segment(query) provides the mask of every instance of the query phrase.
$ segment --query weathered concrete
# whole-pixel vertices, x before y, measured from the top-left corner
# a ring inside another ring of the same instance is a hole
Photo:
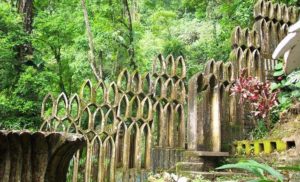
[[[232,34],[232,45],[233,49],[227,62],[211,60],[207,62],[203,73],[196,73],[190,80],[186,80],[186,66],[183,57],[174,58],[171,54],[165,58],[160,54],[153,62],[153,71],[142,76],[137,70],[132,73],[124,69],[119,75],[116,83],[105,84],[103,80],[96,84],[89,80],[83,84],[78,95],[76,94],[69,98],[63,93],[56,98],[50,94],[45,97],[42,108],[42,117],[44,121],[41,127],[41,131],[62,131],[83,134],[87,142],[87,147],[78,152],[74,158],[73,181],[113,181],[121,179],[125,181],[135,181],[141,179],[140,172],[146,173],[151,170],[156,172],[162,170],[173,169],[177,162],[192,162],[208,164],[203,168],[211,166],[216,162],[215,158],[219,158],[231,149],[230,143],[235,140],[242,140],[247,132],[252,129],[253,125],[248,117],[251,111],[249,105],[239,103],[239,95],[233,96],[230,90],[235,81],[241,74],[241,69],[245,69],[248,75],[264,81],[270,76],[277,62],[271,59],[270,55],[280,40],[286,35],[288,26],[296,20],[297,8],[274,4],[270,1],[260,0],[254,7],[255,22],[252,29],[239,27],[235,28]],[[187,160],[184,154],[185,150],[197,152]],[[210,156],[201,156],[199,151],[208,151]]]
[[[77,134],[55,133],[51,133],[37,132],[33,133],[25,131],[0,131],[0,181],[7,182],[20,182],[18,181],[27,182],[62,182],[66,181],[66,175],[68,171],[69,163],[75,152],[84,146],[85,142],[82,136]]]

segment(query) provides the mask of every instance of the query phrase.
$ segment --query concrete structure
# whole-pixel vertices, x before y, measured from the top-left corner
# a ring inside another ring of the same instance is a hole
[[[282,56],[284,55],[284,71],[288,74],[300,67],[300,21],[299,21],[293,25],[288,29],[288,33],[286,37],[281,41],[275,50],[273,54],[273,59],[277,59]]]
[[[78,135],[62,133],[51,133],[37,132],[33,133],[25,131],[0,131],[0,182],[7,182],[62,182],[66,181],[69,163],[75,152],[83,147],[85,143],[82,135]]]
[[[69,98],[63,93],[56,98],[50,94],[46,96],[43,102],[42,115],[44,121],[41,127],[41,131],[59,131],[84,134],[87,146],[75,155],[69,173],[74,182],[81,181],[145,181],[147,172],[151,171],[172,170],[176,169],[185,171],[196,170],[207,170],[212,167],[217,158],[227,156],[230,150],[232,141],[244,138],[246,133],[254,126],[249,115],[249,104],[239,104],[239,96],[230,95],[230,89],[235,80],[240,74],[240,69],[246,69],[248,76],[253,76],[262,81],[268,80],[277,61],[272,59],[271,55],[277,45],[287,33],[288,26],[297,20],[298,12],[296,8],[260,0],[254,7],[255,22],[252,29],[235,28],[232,35],[232,50],[229,61],[225,62],[212,60],[207,62],[204,72],[195,74],[187,81],[186,76],[186,66],[183,57],[174,58],[171,54],[165,58],[160,54],[153,62],[153,71],[142,76],[136,71],[130,74],[126,69],[119,74],[117,81],[107,84],[102,81],[95,84],[88,80],[82,86],[79,94],[75,94]]]

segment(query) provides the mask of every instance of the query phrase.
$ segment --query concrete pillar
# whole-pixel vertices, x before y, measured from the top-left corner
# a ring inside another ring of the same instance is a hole
[[[211,137],[212,147],[212,151],[217,152],[221,151],[221,125],[220,120],[221,122],[220,113],[221,113],[220,106],[220,98],[219,89],[218,85],[213,88],[212,100],[211,104],[212,109],[211,116]]]

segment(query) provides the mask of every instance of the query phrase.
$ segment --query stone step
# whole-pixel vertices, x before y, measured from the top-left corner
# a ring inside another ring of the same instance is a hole
[[[205,165],[201,162],[178,162],[176,165],[176,172],[179,173],[181,172],[179,171],[202,171],[203,169],[203,165]]]
[[[180,171],[182,172],[178,173],[177,174],[186,176],[190,178],[195,178],[201,176],[206,179],[208,180],[212,180],[212,181],[219,177],[227,177],[229,178],[235,176],[242,176],[247,177],[252,176],[246,173],[232,172],[217,172],[213,171],[207,172],[191,171]]]

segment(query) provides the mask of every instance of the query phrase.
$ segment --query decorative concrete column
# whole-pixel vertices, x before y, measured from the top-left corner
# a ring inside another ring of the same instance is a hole
[[[6,131],[0,130],[0,181],[5,182],[65,182],[70,160],[71,160],[75,152],[84,146],[85,142],[82,136],[77,134],[57,133],[35,132],[34,133],[25,131]]]
[[[189,150],[197,150],[197,145],[198,135],[201,135],[200,138],[202,135],[202,132],[201,134],[197,133],[198,123],[198,109],[199,111],[198,104],[198,100],[197,95],[199,90],[202,90],[198,88],[200,87],[201,89],[203,82],[203,75],[200,73],[198,73],[191,78],[188,85],[189,92],[188,93],[188,110],[187,117],[188,115],[187,128],[188,128],[187,133],[187,141],[188,145],[187,146]]]
[[[217,87],[213,88],[212,99],[212,103],[211,101],[212,106],[211,119],[211,133],[212,151],[215,152],[220,152],[221,150],[221,122],[220,124],[221,119],[220,116],[221,118],[220,112],[221,114],[220,105],[220,101],[219,86],[215,86]]]

